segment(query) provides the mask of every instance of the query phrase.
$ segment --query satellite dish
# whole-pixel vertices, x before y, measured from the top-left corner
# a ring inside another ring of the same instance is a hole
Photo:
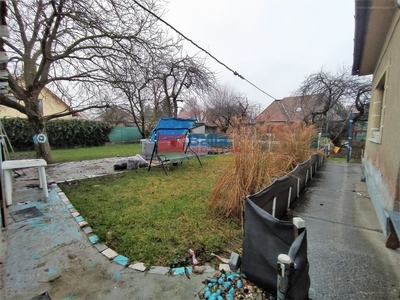
[[[37,139],[38,143],[45,143],[47,140],[47,138],[45,134],[41,133],[37,135]]]

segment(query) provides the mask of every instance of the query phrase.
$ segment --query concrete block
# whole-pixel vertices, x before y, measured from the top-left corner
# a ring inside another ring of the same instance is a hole
[[[83,217],[81,216],[77,216],[79,217],[75,217],[75,219],[78,223],[84,221]]]
[[[88,237],[89,241],[93,244],[95,244],[99,241],[99,237],[96,235],[92,235]]]
[[[100,243],[96,243],[95,245],[94,243],[94,247],[100,252],[102,252],[107,249],[109,249],[107,248],[109,247],[104,244]]]
[[[141,262],[133,264],[132,264],[128,266],[128,267],[137,271],[139,271],[144,272],[146,269],[145,265],[143,264],[145,263],[139,263]]]
[[[86,226],[89,224],[85,221],[80,221],[82,222],[78,222],[78,224],[81,228]]]
[[[69,210],[70,209],[74,208],[72,204],[66,204],[66,206]]]
[[[107,248],[107,249],[101,252],[101,253],[109,259],[111,260],[115,258],[118,254],[119,253],[117,253],[113,250],[109,248]]]
[[[118,255],[113,259],[113,263],[114,262],[120,265],[125,266],[128,264],[129,260],[128,258],[122,255]]]
[[[167,267],[153,266],[149,269],[148,273],[150,274],[165,275],[169,272],[170,269]]]
[[[81,215],[80,214],[79,212],[78,212],[72,212],[71,215],[75,218]]]
[[[83,230],[85,234],[89,234],[93,233],[93,229],[89,226],[85,227],[84,226]]]

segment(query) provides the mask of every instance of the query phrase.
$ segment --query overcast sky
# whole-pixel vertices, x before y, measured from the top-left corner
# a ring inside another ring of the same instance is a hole
[[[340,67],[352,65],[354,25],[354,0],[348,0],[170,0],[166,7],[167,11],[163,19],[173,26],[231,68],[274,97],[280,99],[291,95],[298,88],[305,77],[322,69],[334,72]],[[220,83],[227,83],[246,95],[252,101],[260,104],[261,110],[269,105],[273,100],[217,63],[208,56],[207,66],[218,73]],[[200,51],[186,41],[185,48],[190,54]]]

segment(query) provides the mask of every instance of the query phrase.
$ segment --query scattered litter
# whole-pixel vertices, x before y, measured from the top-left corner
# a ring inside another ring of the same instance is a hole
[[[192,261],[193,265],[198,265],[199,263],[197,259],[196,258],[195,252],[191,249],[189,249],[189,252],[192,257]]]
[[[117,280],[119,280],[121,276],[121,274],[119,273],[114,273],[112,277],[112,279]]]
[[[189,275],[189,279],[190,277],[191,272],[192,274],[192,268],[190,267],[179,267],[175,268],[172,268],[172,273],[174,276],[183,275],[185,274],[187,277],[186,273],[190,274]]]
[[[217,258],[223,262],[223,263],[228,264],[229,264],[229,259],[220,257],[219,255],[212,253],[211,254],[211,255]]]
[[[38,254],[33,254],[32,257],[34,259],[39,259],[40,257],[40,255]]]
[[[230,270],[229,264],[219,264],[219,270],[222,271],[231,271],[231,268]]]
[[[184,267],[185,276],[189,279],[190,279],[190,273],[188,268],[186,267]]]
[[[196,274],[202,274],[206,271],[206,267],[204,266],[194,266],[193,269],[193,273]]]

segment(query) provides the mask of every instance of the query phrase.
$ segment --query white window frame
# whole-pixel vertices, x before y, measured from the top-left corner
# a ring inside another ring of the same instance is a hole
[[[373,99],[371,99],[371,103],[370,107],[371,113],[371,119],[368,121],[371,122],[370,132],[368,134],[369,137],[368,140],[374,143],[378,144],[382,144],[382,139],[384,127],[385,114],[386,110],[386,98],[388,86],[387,84],[388,80],[388,70],[383,75],[381,79],[375,89],[373,95]]]

